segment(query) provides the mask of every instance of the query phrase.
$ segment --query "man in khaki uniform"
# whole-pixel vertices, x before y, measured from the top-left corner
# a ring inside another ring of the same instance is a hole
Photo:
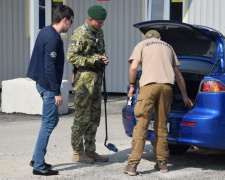
[[[88,14],[89,16],[87,20],[73,32],[69,46],[67,56],[68,61],[76,66],[77,70],[75,78],[75,88],[74,86],[75,96],[74,103],[75,107],[75,111],[73,124],[71,128],[72,129],[71,138],[71,143],[73,150],[73,161],[77,162],[88,163],[92,163],[95,161],[99,161],[103,162],[108,161],[108,158],[101,156],[96,153],[95,138],[98,126],[99,126],[101,113],[101,89],[102,81],[103,69],[109,62],[105,52],[105,48],[103,30],[101,29],[104,24],[105,19],[107,14],[106,10],[100,6],[96,5],[88,8]]]
[[[146,39],[137,44],[129,60],[131,64],[129,72],[129,79],[130,89],[128,93],[128,97],[132,97],[135,89],[135,82],[138,65],[141,64],[142,68],[142,75],[140,81],[140,86],[139,93],[137,97],[137,102],[134,108],[134,111],[137,123],[133,130],[132,147],[132,152],[128,159],[128,165],[124,169],[127,174],[132,175],[136,175],[137,166],[140,162],[144,147],[147,133],[151,118],[153,109],[155,108],[154,131],[155,135],[154,144],[154,152],[157,162],[154,168],[162,172],[167,172],[167,158],[169,157],[168,142],[167,119],[170,112],[173,94],[172,90],[172,86],[174,83],[175,77],[182,94],[185,105],[188,108],[192,107],[193,105],[190,99],[188,98],[186,90],[185,82],[178,68],[179,62],[173,48],[167,43],[161,40],[160,33],[154,30],[150,30],[145,35]]]

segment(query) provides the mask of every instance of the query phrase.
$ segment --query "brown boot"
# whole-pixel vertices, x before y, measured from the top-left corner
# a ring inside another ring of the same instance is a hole
[[[77,162],[89,164],[93,164],[94,163],[94,159],[91,158],[86,155],[87,154],[81,153],[83,154],[73,155],[72,160],[73,162]]]
[[[95,152],[87,152],[86,155],[91,158],[95,160],[93,161],[100,162],[106,162],[110,159],[109,158],[101,156]]]
[[[157,162],[154,167],[154,169],[155,169],[161,172],[168,172],[167,165],[166,161],[157,161]]]
[[[129,164],[124,167],[124,172],[131,176],[135,176],[136,174],[137,164]]]

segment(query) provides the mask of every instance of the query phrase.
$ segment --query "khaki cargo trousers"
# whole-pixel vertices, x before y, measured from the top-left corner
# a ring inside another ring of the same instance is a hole
[[[168,142],[167,118],[169,114],[171,108],[172,96],[173,98],[172,85],[170,84],[162,84],[152,83],[147,85],[140,88],[139,93],[137,97],[137,102],[134,109],[135,116],[137,120],[137,123],[133,130],[132,147],[132,152],[128,159],[128,164],[139,164],[142,156],[148,130],[149,125],[151,120],[153,110],[155,107],[154,128],[155,137],[154,142],[154,153],[157,160],[165,160],[169,157]]]

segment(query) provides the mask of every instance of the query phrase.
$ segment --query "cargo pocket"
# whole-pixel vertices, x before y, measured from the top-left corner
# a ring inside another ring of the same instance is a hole
[[[163,90],[163,96],[165,100],[166,110],[166,114],[167,118],[170,112],[171,106],[171,105],[173,98],[173,91],[171,86],[169,85],[164,85]]]
[[[143,94],[138,94],[137,99],[136,106],[135,104],[134,110],[135,116],[140,117],[147,117],[147,112],[149,104],[150,106],[150,101],[148,99],[147,95]]]

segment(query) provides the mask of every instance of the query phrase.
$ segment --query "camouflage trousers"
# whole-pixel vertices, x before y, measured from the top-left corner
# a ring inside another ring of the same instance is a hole
[[[72,129],[71,140],[71,144],[73,149],[73,153],[76,154],[81,154],[81,153],[94,151],[96,150],[96,146],[95,145],[96,140],[95,138],[98,126],[99,126],[101,113],[101,86],[102,78],[100,75],[99,77],[83,76],[82,73],[80,78],[75,86],[75,97],[74,102],[75,108],[75,112],[73,124],[71,128]]]
[[[137,102],[134,109],[135,116],[137,120],[137,123],[133,130],[132,145],[132,152],[128,159],[128,164],[139,164],[142,156],[145,144],[148,128],[150,123],[153,110],[155,107],[154,128],[155,137],[154,142],[154,153],[157,160],[166,160],[169,156],[168,141],[167,118],[169,114],[171,107],[172,97],[173,93],[172,90],[172,86],[168,84],[158,84],[154,83],[141,87],[137,98]]]

